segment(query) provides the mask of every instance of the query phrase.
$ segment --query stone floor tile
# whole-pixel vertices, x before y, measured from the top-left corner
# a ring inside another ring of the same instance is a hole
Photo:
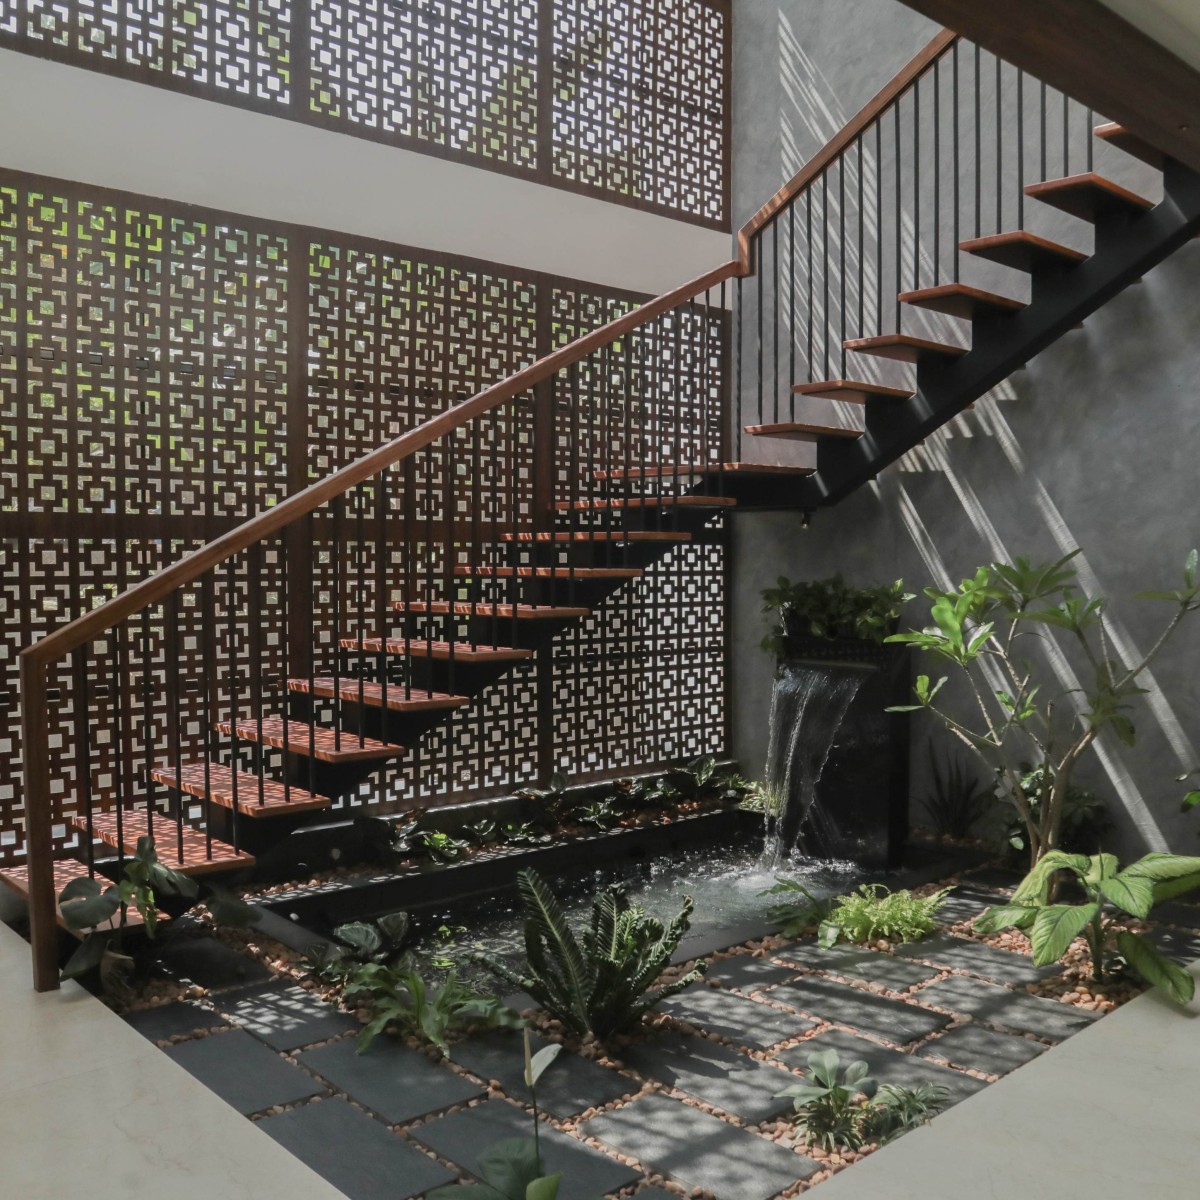
[[[796,943],[780,951],[776,957],[816,970],[837,974],[846,978],[879,983],[891,990],[901,992],[932,979],[940,972],[936,969],[904,959],[898,959],[885,953],[851,945],[839,944],[827,949],[821,947],[813,940]]]
[[[719,983],[723,986],[746,992],[766,989],[795,978],[798,972],[765,959],[747,955],[737,955],[732,957],[712,962],[704,977],[706,981]]]
[[[351,1200],[408,1200],[437,1187],[455,1182],[457,1176],[377,1121],[339,1098],[332,1098],[261,1120],[257,1125]]]
[[[374,1112],[389,1124],[401,1124],[483,1096],[485,1090],[447,1067],[432,1061],[423,1054],[386,1037],[379,1037],[363,1053],[358,1053],[356,1039],[344,1040],[304,1052],[298,1056],[300,1062],[335,1088]]]
[[[614,1112],[603,1114],[582,1123],[581,1130],[613,1147],[617,1151],[637,1158],[645,1167],[661,1173],[690,1188],[702,1188],[713,1193],[719,1200],[768,1200],[784,1188],[816,1172],[818,1163],[787,1148],[664,1095],[647,1095]]]
[[[480,1154],[499,1141],[516,1137],[532,1137],[531,1117],[513,1105],[498,1099],[413,1127],[409,1135],[467,1172],[475,1172]],[[543,1124],[539,1135],[544,1165],[548,1173],[562,1173],[558,1200],[593,1200],[631,1184],[641,1177],[639,1172],[565,1134]]]
[[[279,982],[218,995],[215,1003],[233,1022],[277,1050],[289,1051],[359,1029],[359,1022],[351,1015],[340,1011],[318,997],[300,987]]]
[[[942,967],[966,971],[998,983],[1019,986],[1035,982],[1061,974],[1062,968],[1057,964],[1041,967],[1035,966],[1031,958],[1026,955],[990,946],[985,943],[941,933],[898,947],[895,952],[898,956],[925,961]]]
[[[325,1089],[308,1074],[244,1032],[235,1031],[228,1033],[220,1033],[165,1048],[163,1052],[243,1114],[258,1113],[276,1105],[293,1103],[322,1093]]]
[[[1037,1057],[1045,1051],[1046,1047],[1027,1038],[990,1030],[972,1023],[955,1028],[919,1047],[916,1053],[923,1057],[943,1061],[960,1068],[978,1070],[996,1076],[1002,1076]]]
[[[217,1012],[189,1001],[181,1001],[125,1014],[123,1019],[133,1028],[150,1040],[156,1042],[215,1029],[228,1028],[230,1023]]]
[[[944,899],[934,918],[942,925],[950,925],[975,918],[994,905],[1006,903],[1010,897],[1006,894],[998,891],[962,885],[954,888]]]
[[[272,973],[264,966],[248,956],[237,952],[213,936],[200,937],[177,937],[165,942],[157,961],[171,977],[180,981],[192,983],[211,991],[227,988],[267,982],[273,979]]]
[[[605,1066],[565,1050],[559,1053],[537,1084],[538,1105],[552,1116],[563,1119],[575,1116],[590,1107],[607,1104],[639,1089],[634,1081]],[[523,1037],[516,1031],[498,1031],[467,1038],[451,1047],[452,1060],[486,1081],[497,1080],[505,1092],[516,1099],[527,1101],[530,1095],[524,1081]],[[545,1039],[534,1034],[532,1041],[535,1052],[547,1044]]]
[[[779,987],[771,995],[777,1002],[791,1005],[810,1015],[878,1037],[898,1045],[906,1044],[944,1027],[949,1022],[945,1016],[901,1001],[879,996],[845,984],[812,976],[808,976],[795,983]]]
[[[991,983],[955,976],[929,985],[913,995],[921,1001],[960,1015],[969,1016],[973,1021],[1029,1033],[1049,1041],[1060,1041],[1097,1020],[1095,1013],[1054,1000],[1013,991]]]
[[[690,988],[662,1004],[661,1011],[679,1020],[727,1038],[739,1045],[763,1049],[789,1038],[796,1037],[815,1027],[815,1023],[754,1000],[730,994],[701,983]]]
[[[792,1082],[786,1074],[710,1039],[662,1031],[620,1052],[622,1061],[643,1076],[676,1089],[750,1123],[757,1123],[792,1111],[792,1102],[776,1094]]]

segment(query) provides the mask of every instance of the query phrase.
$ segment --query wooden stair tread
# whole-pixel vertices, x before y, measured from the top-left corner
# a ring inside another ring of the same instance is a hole
[[[657,531],[584,530],[580,531],[564,531],[516,533],[505,533],[502,538],[506,542],[531,543],[566,543],[677,542],[687,542],[692,540],[692,534],[687,532]]]
[[[53,888],[56,899],[69,882],[90,876],[87,864],[75,859],[57,859],[52,862]],[[30,892],[28,866],[23,864],[0,869],[0,881],[24,900],[28,900]],[[143,917],[133,905],[127,907],[126,928],[137,928],[143,924]],[[62,916],[61,909],[56,903],[57,922],[61,928],[81,939],[87,931],[70,929]],[[111,881],[98,873],[96,877],[102,889],[111,886]],[[160,924],[170,920],[169,915],[160,911],[157,918]],[[113,919],[119,923],[119,916]]]
[[[454,571],[456,575],[474,577],[550,579],[566,580],[572,577],[579,579],[627,579],[638,578],[645,572],[640,568],[520,566],[516,567],[506,566],[476,565],[455,567]]]
[[[910,398],[914,394],[912,389],[900,388],[873,383],[842,379],[830,380],[798,384],[793,387],[793,392],[800,395],[858,403],[864,403],[871,397],[902,400]]]
[[[853,439],[860,438],[865,431],[843,427],[799,422],[784,422],[782,423],[745,427],[745,433],[756,436],[786,438],[799,441],[814,442],[823,437]]]
[[[967,347],[945,344],[903,333],[894,333],[865,338],[848,340],[843,344],[847,350],[911,364],[915,364],[923,358],[937,358],[956,359],[969,352]]]
[[[687,476],[699,477],[724,473],[733,473],[749,475],[772,475],[776,474],[806,476],[814,474],[814,467],[746,462],[717,463],[680,465],[667,464],[594,471],[594,477],[598,480],[614,480]]]
[[[730,497],[685,494],[681,495],[571,501],[558,501],[555,506],[559,511],[593,511],[671,507],[736,507],[737,499]]]
[[[157,815],[153,827],[158,858],[166,865],[186,875],[202,875],[253,866],[255,860],[253,856],[217,838],[210,839],[202,832],[186,825],[182,829],[183,854],[179,856],[179,827],[172,818]],[[103,842],[119,850],[129,855],[135,852],[138,839],[149,832],[150,824],[145,810],[124,810],[121,814],[121,838],[118,838],[117,813],[109,810],[94,815],[92,825],[94,835]],[[82,818],[73,818],[72,825],[86,832],[88,823]]]
[[[345,702],[359,703],[361,690],[362,703],[374,707],[384,707],[384,689],[381,683],[374,681],[360,682],[357,678],[345,677],[319,676],[314,679],[287,679],[287,686],[290,691],[330,698],[338,697]],[[467,705],[471,702],[469,697],[430,692],[417,688],[407,688],[402,684],[388,684],[386,691],[386,706],[390,711],[405,712],[433,709],[453,709]]]
[[[528,605],[501,603],[494,604],[486,601],[420,601],[393,601],[393,607],[397,612],[420,615],[449,615],[489,619],[522,620],[569,620],[582,618],[590,615],[590,608],[578,606]]]
[[[452,656],[455,661],[466,663],[522,661],[534,657],[534,650],[513,647],[480,645],[464,642],[431,641],[418,638],[388,638],[384,652],[384,638],[347,639],[340,639],[340,646],[345,649],[374,653],[385,652],[390,655],[396,655],[440,661],[448,661]]]
[[[1026,307],[1024,302],[968,285],[957,282],[906,292],[899,295],[900,302],[961,318],[970,320],[983,313],[1010,313]]]
[[[235,807],[239,815],[254,819],[261,819],[292,813],[327,808],[332,804],[331,798],[272,779],[233,770],[223,763],[196,761],[175,766],[169,764],[153,768],[150,773],[152,778],[166,786],[231,809]]]
[[[1083,220],[1094,222],[1119,211],[1129,216],[1138,215],[1154,207],[1153,202],[1093,172],[1088,172],[1058,179],[1031,184],[1024,188],[1026,195]]]
[[[261,719],[261,740],[264,744],[331,764],[382,759],[401,756],[406,752],[403,746],[384,742],[353,733],[272,716]],[[236,736],[245,741],[256,742],[260,741],[258,720],[237,722]],[[230,735],[234,727],[228,722],[219,722],[216,728],[225,735]]]
[[[1029,232],[1021,230],[967,240],[960,243],[960,248],[963,252],[1025,272],[1031,273],[1043,265],[1060,266],[1072,265],[1085,260],[1089,255]]]
[[[1113,122],[1096,126],[1093,132],[1095,136],[1159,170],[1163,169],[1167,156],[1160,150],[1118,123]]]

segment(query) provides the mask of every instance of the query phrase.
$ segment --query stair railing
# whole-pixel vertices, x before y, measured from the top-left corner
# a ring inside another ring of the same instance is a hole
[[[761,317],[741,294],[743,280],[758,274],[758,296],[778,285],[802,244],[794,232],[798,207],[855,153],[861,159],[863,143],[930,68],[958,50],[959,38],[943,31],[738,233],[737,257],[579,337],[252,518],[23,650],[20,663],[29,907],[36,988],[57,987],[54,851],[58,780],[74,772],[79,782],[73,818],[91,872],[98,836],[116,847],[118,861],[142,833],[200,872],[241,862],[254,810],[314,789],[292,771],[270,780],[266,760],[288,750],[291,705],[306,697],[309,772],[317,762],[316,724],[329,722],[336,750],[383,748],[410,717],[413,701],[453,706],[457,640],[431,620],[439,600],[455,615],[486,618],[490,645],[515,626],[522,596],[569,608],[596,595],[592,570],[636,572],[627,542],[605,536],[628,531],[630,512],[641,512],[640,532],[682,539],[700,528],[683,522],[677,498],[695,492],[697,471],[712,473],[707,491],[722,493],[721,465],[742,451],[730,389],[744,402],[744,372],[774,381],[782,366],[779,337],[765,358]],[[396,675],[395,658],[443,656],[450,685],[436,697],[418,695],[411,674]],[[644,508],[614,509],[604,485],[624,472],[639,479]],[[226,805],[214,805],[212,767],[222,753],[232,768]],[[453,777],[453,741],[428,753]],[[273,707],[283,714],[274,744],[263,714]],[[757,323],[756,351],[746,352],[747,311]],[[238,763],[257,779],[249,794],[240,790]],[[584,567],[573,550],[579,543],[592,554]],[[368,729],[361,715],[370,709],[379,717]],[[728,338],[731,301],[738,332]],[[201,763],[185,775],[185,757]]]

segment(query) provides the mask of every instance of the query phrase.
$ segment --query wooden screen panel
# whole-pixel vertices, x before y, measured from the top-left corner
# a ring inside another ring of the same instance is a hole
[[[603,193],[624,195],[636,202],[720,223],[727,215],[726,175],[730,17],[727,5],[709,0],[554,0],[552,174]]]
[[[337,127],[366,130],[403,145],[415,143],[532,172],[537,161],[538,7],[536,0],[434,0],[429,3],[408,3],[403,0],[336,0],[312,6],[310,113]]]
[[[291,0],[207,0],[202,4],[159,0],[0,0],[0,38],[20,48],[36,47],[40,54],[148,82],[166,82],[171,86],[229,100],[245,99],[259,106],[282,106],[289,101],[289,73],[292,60]]]

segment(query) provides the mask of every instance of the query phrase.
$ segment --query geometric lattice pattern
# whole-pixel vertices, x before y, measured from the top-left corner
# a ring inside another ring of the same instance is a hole
[[[445,156],[725,229],[728,219],[730,0],[325,0],[295,7],[291,0],[210,0],[203,4],[147,0],[0,0],[0,46],[428,153]]]
[[[258,511],[634,305],[636,297],[566,280],[77,185],[0,171],[0,863],[22,858],[17,655],[23,647]],[[168,790],[148,775],[158,762],[211,758],[215,723],[285,712],[284,677],[298,673],[288,623],[313,630],[319,673],[338,673],[338,637],[398,635],[387,623],[392,599],[447,594],[447,581],[503,529],[530,526],[534,403],[521,396],[433,445],[390,474],[386,488],[373,481],[315,516],[299,544],[280,537],[253,549],[59,665],[50,682],[56,847],[72,849],[81,835],[69,824],[89,800],[99,812],[119,798],[168,809]],[[523,662],[428,734],[410,755],[383,764],[349,804],[399,807],[498,794],[555,766],[575,776],[653,765],[723,744],[720,547],[696,542],[663,561],[536,661]],[[655,430],[690,438],[678,416],[707,392],[718,406],[724,328],[716,313],[694,307],[656,322],[632,340],[624,375],[583,363],[575,400],[557,384],[559,454],[574,421],[581,479],[617,456],[621,378],[652,411]],[[236,763],[242,770],[279,769],[279,752],[242,745]],[[683,363],[673,393],[666,383],[664,353]],[[566,698],[577,659],[579,687]],[[145,676],[148,689],[120,685]]]

